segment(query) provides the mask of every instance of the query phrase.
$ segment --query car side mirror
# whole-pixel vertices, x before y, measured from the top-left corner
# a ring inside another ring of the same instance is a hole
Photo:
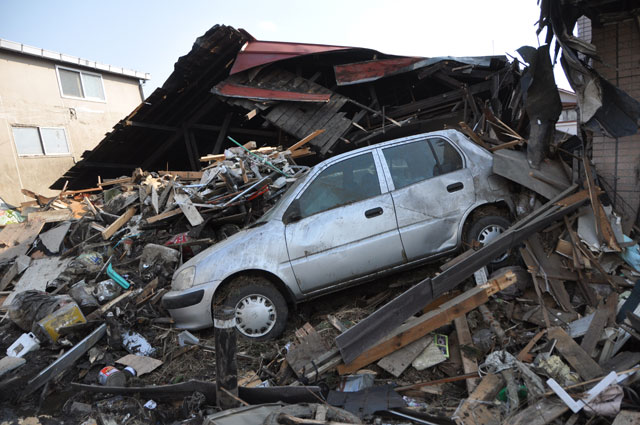
[[[299,199],[294,199],[291,203],[287,209],[283,217],[283,220],[285,224],[293,223],[302,219],[302,215],[300,210],[300,206]]]

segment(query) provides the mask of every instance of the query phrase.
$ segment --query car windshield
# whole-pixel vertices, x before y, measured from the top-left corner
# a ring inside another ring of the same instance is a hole
[[[284,193],[271,209],[270,209],[264,214],[252,225],[249,227],[255,227],[259,225],[263,224],[270,220],[279,207],[284,201],[290,197],[290,196],[296,189],[301,183],[304,179],[304,176],[308,173],[305,173],[295,180]]]

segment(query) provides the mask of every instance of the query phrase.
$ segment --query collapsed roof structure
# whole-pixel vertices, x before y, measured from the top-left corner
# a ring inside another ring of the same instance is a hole
[[[192,51],[179,59],[171,76],[128,116],[119,122],[94,150],[84,153],[82,159],[52,186],[58,189],[68,180],[70,189],[93,185],[98,177],[114,177],[129,173],[137,167],[145,169],[200,170],[200,155],[207,153],[219,154],[230,145],[227,135],[242,142],[253,140],[260,146],[273,145],[289,146],[317,129],[326,130],[309,142],[308,163],[316,162],[332,154],[393,138],[457,125],[463,121],[476,130],[488,127],[486,117],[501,121],[519,131],[527,126],[526,115],[522,114],[518,62],[510,63],[505,56],[431,58],[394,56],[363,48],[280,42],[258,41],[245,31],[217,24],[195,41]]]

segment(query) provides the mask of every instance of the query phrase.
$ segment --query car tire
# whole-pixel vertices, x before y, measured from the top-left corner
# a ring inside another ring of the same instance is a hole
[[[479,218],[472,223],[465,236],[465,241],[469,246],[474,246],[474,241],[476,241],[482,245],[489,243],[510,227],[511,223],[507,218],[497,215],[487,215]],[[510,252],[507,251],[491,261],[490,265],[494,269],[502,267],[509,264],[510,257]]]
[[[230,283],[225,300],[223,304],[236,310],[236,329],[241,336],[252,341],[264,341],[274,339],[281,335],[285,328],[288,315],[288,308],[286,300],[277,288],[266,278],[259,276],[241,276]]]

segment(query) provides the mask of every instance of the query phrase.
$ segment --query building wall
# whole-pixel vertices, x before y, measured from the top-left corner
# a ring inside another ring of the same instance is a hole
[[[580,37],[592,42],[596,47],[603,62],[593,61],[592,65],[603,77],[636,99],[640,100],[640,32],[636,23],[632,20],[601,26],[591,26],[589,20],[581,18],[579,22],[579,33]],[[595,135],[593,142],[593,160],[598,172],[617,196],[614,197],[614,207],[625,214],[625,227],[627,231],[638,218],[638,207],[640,203],[640,132],[632,136],[615,139]]]
[[[65,98],[60,93],[55,62],[5,51],[0,52],[0,197],[14,205],[27,200],[20,192],[22,187],[47,196],[55,194],[47,188],[78,160],[84,151],[93,149],[110,129],[142,101],[138,79],[105,73],[101,73],[106,98],[105,102]],[[18,156],[12,129],[15,125],[41,127],[64,127],[70,154],[57,156]],[[68,68],[83,69],[64,64]]]

